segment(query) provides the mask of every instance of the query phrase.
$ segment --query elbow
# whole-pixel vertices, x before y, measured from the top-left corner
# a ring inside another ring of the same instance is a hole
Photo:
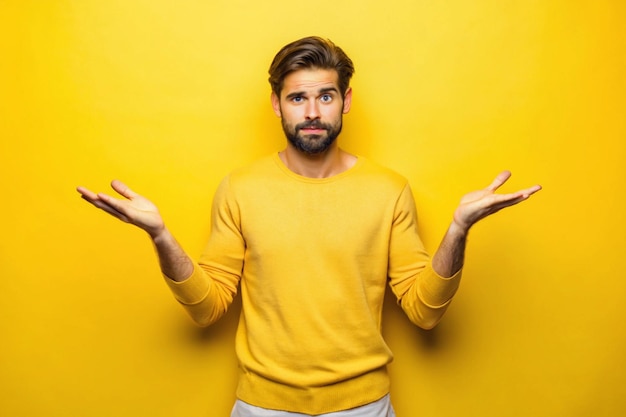
[[[205,317],[192,317],[192,322],[199,327],[204,328],[208,327],[213,324],[216,320],[211,320]]]
[[[209,326],[213,324],[217,321],[223,316],[227,309],[207,309],[200,305],[183,305],[188,314],[194,323],[198,326],[204,328]]]
[[[447,309],[448,303],[442,306],[436,307],[428,306],[422,303],[415,305],[407,305],[401,304],[403,309],[412,323],[424,330],[431,330],[437,326],[441,320]]]
[[[439,314],[426,314],[408,315],[411,322],[418,327],[424,330],[431,330],[437,326],[441,320],[443,313]]]
[[[439,318],[435,318],[423,319],[418,322],[414,323],[423,330],[431,330],[435,328],[439,323],[441,319],[441,317],[437,317]]]

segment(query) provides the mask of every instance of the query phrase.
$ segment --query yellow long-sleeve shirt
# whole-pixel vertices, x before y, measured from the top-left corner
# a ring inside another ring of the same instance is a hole
[[[167,280],[175,296],[199,324],[206,325],[215,321],[227,310],[240,285],[243,306],[236,338],[236,350],[240,365],[237,398],[256,406],[310,414],[319,414],[352,408],[377,400],[390,391],[386,367],[393,357],[381,334],[381,315],[385,288],[388,283],[408,317],[417,325],[428,328],[437,323],[458,287],[460,274],[444,279],[433,271],[429,258],[418,235],[414,200],[407,182],[404,178],[361,157],[352,168],[338,175],[323,179],[306,178],[291,172],[275,154],[245,168],[237,170],[223,180],[215,195],[210,240],[191,277],[180,283]]]

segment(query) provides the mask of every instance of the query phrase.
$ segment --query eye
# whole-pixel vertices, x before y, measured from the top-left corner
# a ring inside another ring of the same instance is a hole
[[[292,102],[296,103],[300,103],[304,101],[304,98],[301,96],[296,96],[292,98]]]
[[[320,97],[320,101],[323,103],[330,103],[333,99],[333,97],[329,94],[325,94]]]

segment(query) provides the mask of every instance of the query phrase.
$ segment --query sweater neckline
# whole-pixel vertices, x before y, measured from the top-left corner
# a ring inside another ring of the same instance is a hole
[[[281,171],[290,177],[300,182],[315,184],[322,184],[336,181],[350,175],[361,166],[364,160],[360,155],[355,155],[357,159],[355,163],[348,169],[338,174],[324,178],[315,178],[302,176],[290,170],[283,162],[280,158],[278,152],[272,154],[272,159]]]

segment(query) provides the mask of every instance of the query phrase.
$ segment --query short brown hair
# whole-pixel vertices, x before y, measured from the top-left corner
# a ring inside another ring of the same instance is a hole
[[[315,36],[302,38],[283,47],[276,55],[269,69],[269,81],[273,92],[279,96],[283,87],[283,83],[286,76],[295,71],[306,69],[329,69],[337,71],[338,77],[338,86],[342,95],[348,90],[350,80],[354,72],[354,66],[351,60],[342,49],[335,45],[332,41]]]

